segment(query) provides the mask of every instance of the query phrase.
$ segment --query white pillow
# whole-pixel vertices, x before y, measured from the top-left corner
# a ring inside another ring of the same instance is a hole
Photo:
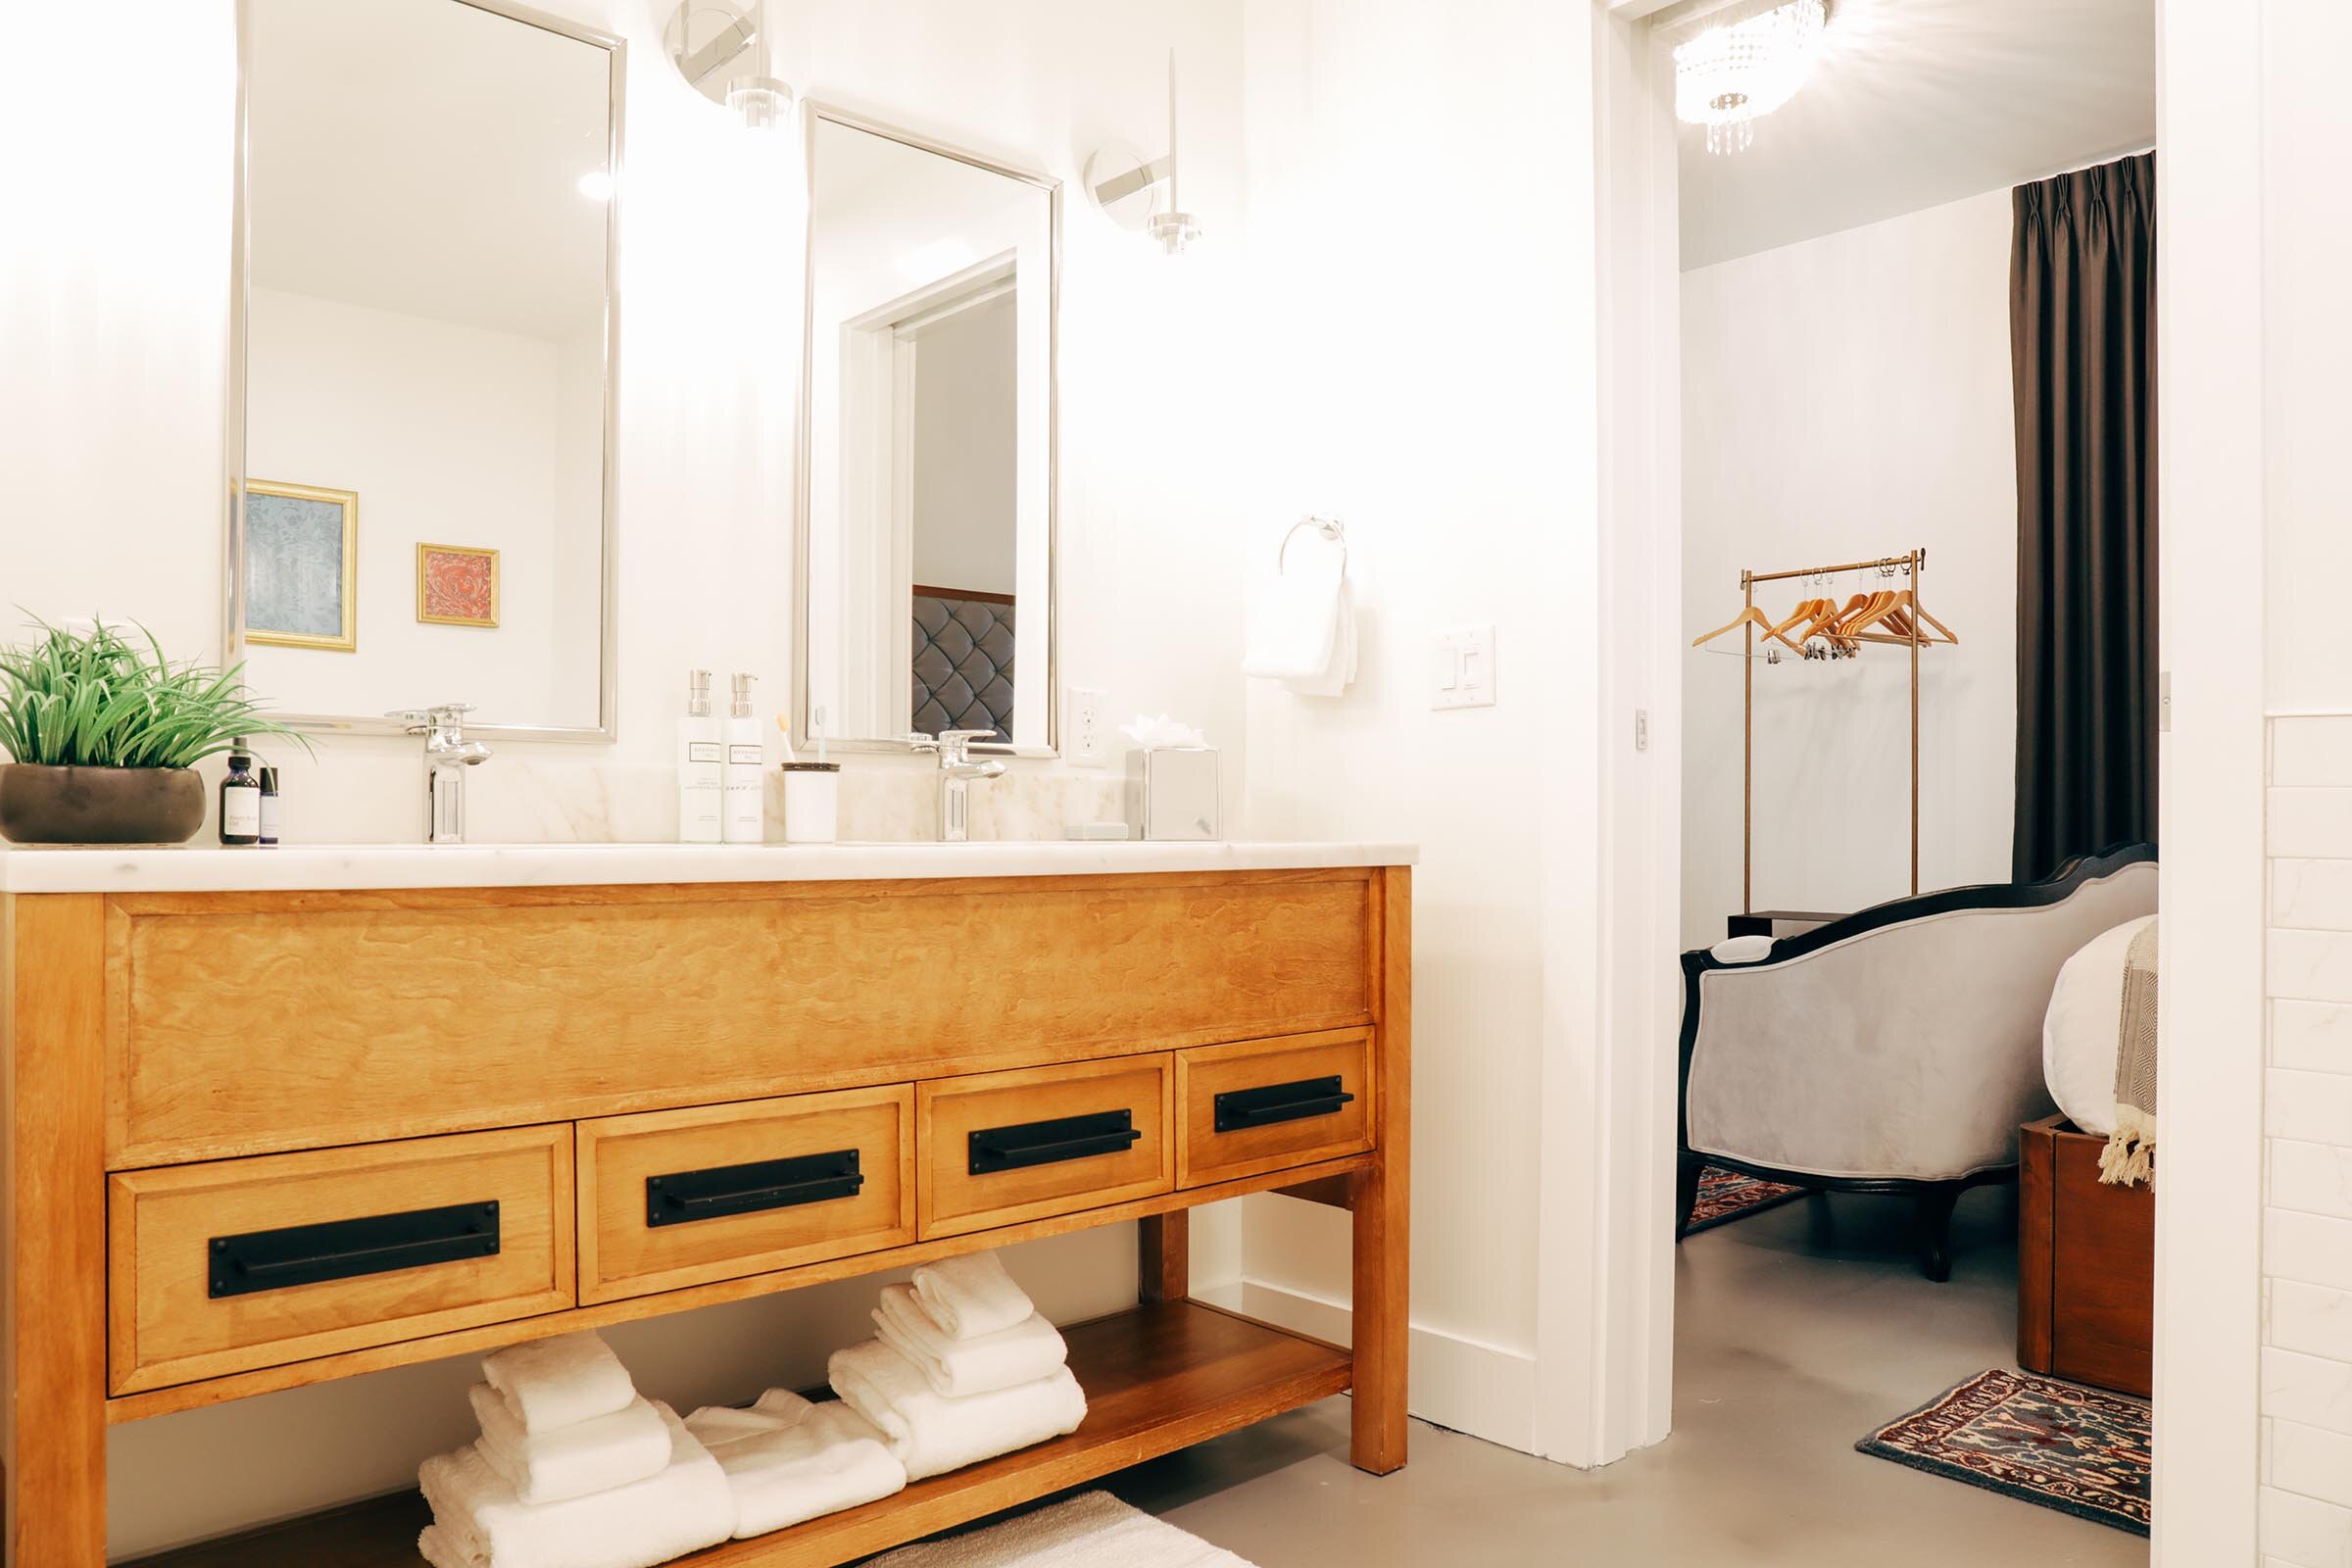
[[[1726,964],[1741,964],[1754,962],[1769,956],[1774,949],[1774,938],[1763,935],[1746,935],[1727,939],[1712,946],[1709,950],[1710,955],[1716,961]]]
[[[2126,959],[2132,939],[2157,916],[2148,915],[2124,923],[2092,939],[2064,963],[2056,980],[2043,1029],[2043,1066],[2049,1093],[2061,1111],[2082,1131],[2104,1137],[2115,1131],[2115,1090]]]

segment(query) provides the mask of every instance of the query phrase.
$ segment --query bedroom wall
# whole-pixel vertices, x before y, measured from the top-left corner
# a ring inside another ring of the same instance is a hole
[[[1685,640],[1728,622],[1741,608],[1740,573],[1929,550],[1924,602],[1962,641],[1923,656],[1921,691],[1921,889],[2009,878],[2014,791],[2016,516],[2008,307],[2011,197],[2006,189],[1683,273],[1682,324]],[[1844,912],[1908,892],[1908,656],[1877,645],[1852,662],[1755,666],[1755,906]],[[1686,948],[1721,940],[1725,915],[1740,908],[1741,661],[1704,649],[1685,654],[1683,915]],[[1759,591],[1759,605],[1778,619],[1798,601],[1881,587],[1846,575],[1832,588],[1786,582]],[[1709,648],[1740,648],[1736,633]]]

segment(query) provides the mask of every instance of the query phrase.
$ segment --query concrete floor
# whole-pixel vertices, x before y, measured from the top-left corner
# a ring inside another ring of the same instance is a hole
[[[1675,1432],[1667,1442],[1596,1472],[1578,1472],[1416,1422],[1410,1464],[1391,1478],[1368,1478],[1347,1465],[1348,1402],[1339,1397],[1124,1473],[1111,1486],[1122,1496],[1266,1568],[1480,1568],[1787,1564],[1803,1568],[1984,1568],[1994,1564],[2141,1566],[2148,1558],[2142,1539],[1852,1451],[1855,1440],[1980,1370],[2014,1365],[2014,1196],[2001,1188],[1968,1194],[1956,1219],[1954,1279],[1941,1287],[1920,1278],[1907,1251],[1907,1206],[1894,1200],[1810,1199],[1693,1237],[1680,1248]]]

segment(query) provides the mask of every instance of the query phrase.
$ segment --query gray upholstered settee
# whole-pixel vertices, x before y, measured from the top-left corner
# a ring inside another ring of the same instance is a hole
[[[2015,1179],[2020,1125],[2051,1111],[2041,1068],[2041,1025],[2060,966],[2093,936],[2156,908],[2155,847],[2134,843],[2071,861],[2043,882],[1964,887],[1893,901],[1770,945],[1769,952],[1740,962],[1736,944],[1683,955],[1686,990],[1681,1048],[1679,1235],[1689,1222],[1701,1169],[1710,1164],[1814,1189],[1903,1194],[1916,1201],[1922,1265],[1931,1279],[1948,1279],[1951,1206],[1969,1185]]]

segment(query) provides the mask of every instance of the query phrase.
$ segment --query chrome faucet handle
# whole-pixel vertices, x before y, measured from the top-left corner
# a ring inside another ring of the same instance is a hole
[[[953,729],[941,731],[937,737],[937,744],[942,756],[943,763],[960,763],[968,760],[970,743],[976,740],[984,740],[995,736],[999,731],[992,729]]]
[[[426,708],[389,710],[385,716],[402,721],[412,735],[427,735],[459,732],[462,728],[463,715],[474,711],[473,705],[461,703],[445,703]]]
[[[923,732],[909,732],[898,738],[901,742],[914,752],[938,752],[941,748],[940,739]]]

